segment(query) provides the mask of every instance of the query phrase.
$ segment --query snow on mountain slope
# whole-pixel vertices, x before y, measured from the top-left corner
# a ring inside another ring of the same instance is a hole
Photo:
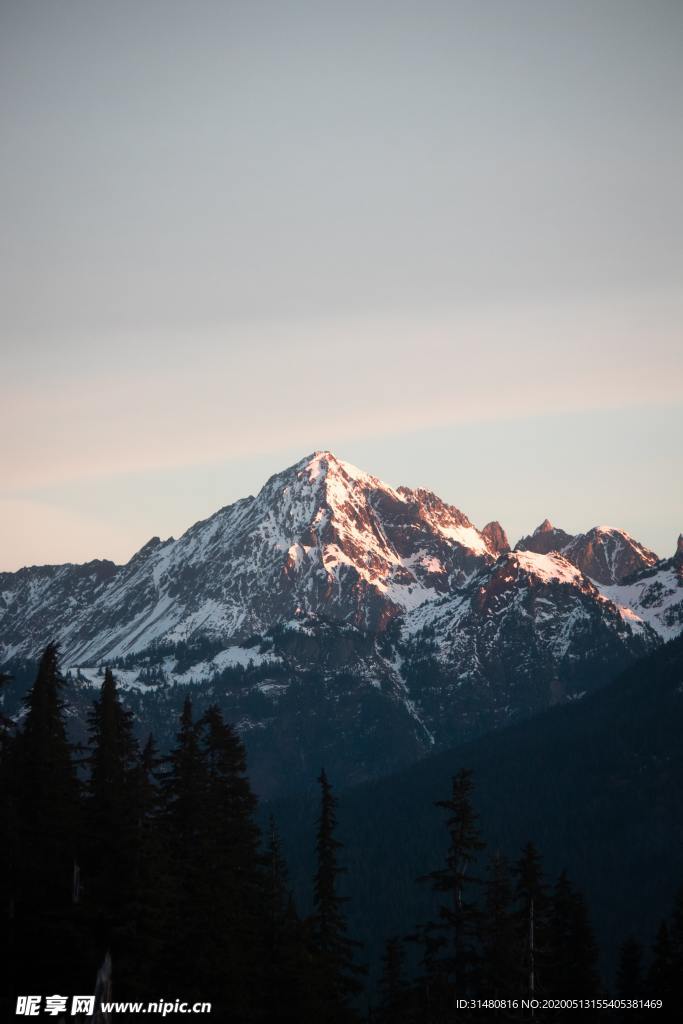
[[[67,617],[38,612],[43,599],[23,590],[19,601],[8,599],[0,623],[3,641],[1,659],[34,651],[56,634],[69,664],[87,664],[143,650],[153,643],[174,644],[197,633],[226,640],[266,630],[277,623],[313,613],[375,630],[400,613],[465,582],[481,566],[494,560],[496,552],[463,514],[426,490],[394,489],[327,452],[317,452],[269,480],[256,497],[245,498],[194,525],[179,540],[153,540],[72,606]]]
[[[27,651],[35,653],[31,638],[39,636],[44,644],[50,639],[63,635],[75,617],[86,607],[94,602],[98,593],[115,577],[118,568],[113,562],[97,560],[82,565],[70,564],[54,566],[33,566],[11,573],[0,573],[0,662]]]
[[[570,561],[558,553],[542,554],[524,551],[509,553],[489,568],[485,569],[466,587],[457,594],[420,608],[406,618],[406,631],[413,634],[426,628],[439,637],[441,655],[452,659],[453,646],[460,643],[465,632],[481,633],[487,643],[500,635],[499,627],[511,616],[523,621],[529,637],[528,652],[535,655],[541,646],[554,658],[564,658],[585,641],[583,622],[591,622],[591,633],[606,631],[628,645],[632,641],[638,646],[638,638],[624,620],[622,610]],[[656,635],[648,629],[648,639],[651,645],[656,644]],[[587,646],[585,654],[593,657],[594,643]]]
[[[638,571],[651,567],[657,563],[658,557],[654,552],[638,542],[624,531],[607,526],[598,526],[576,537],[562,548],[562,553],[588,576],[597,582],[606,585],[618,584]]]
[[[250,764],[262,793],[309,781],[325,762],[349,783],[392,770],[431,749],[448,746],[556,702],[574,699],[608,680],[621,667],[683,628],[683,540],[674,559],[652,565],[653,554],[620,531],[600,528],[573,538],[545,522],[525,548],[511,551],[503,528],[494,521],[479,531],[464,514],[426,489],[394,488],[325,452],[316,452],[268,480],[257,496],[244,498],[191,527],[178,540],[153,538],[123,567],[104,562],[25,569],[0,575],[0,665],[13,658],[26,677],[20,658],[33,659],[48,640],[58,639],[70,677],[74,716],[84,722],[104,663],[113,663],[141,729],[154,721],[163,744],[173,736],[181,687],[191,686],[198,711],[215,700],[248,741]]]
[[[679,536],[677,552],[672,558],[660,562],[617,585],[600,587],[602,593],[618,607],[624,619],[633,626],[642,628],[647,625],[665,641],[671,640],[683,631],[683,536]]]
[[[473,602],[481,617],[485,602],[511,588],[526,592],[528,578],[545,585],[567,585],[595,606],[596,614],[604,619],[607,605],[621,611],[607,618],[621,637],[623,624],[640,634],[668,636],[680,628],[675,612],[677,580],[671,573],[649,583],[622,585],[625,575],[637,568],[650,570],[655,555],[621,531],[600,527],[571,539],[560,554],[530,549],[510,551],[503,529],[495,522],[479,532],[461,511],[424,489],[395,488],[322,450],[270,478],[256,497],[242,499],[196,524],[177,540],[152,539],[124,567],[98,561],[85,566],[38,567],[0,576],[0,662],[15,656],[34,656],[49,639],[59,639],[67,665],[90,665],[140,654],[153,646],[171,649],[197,636],[228,648],[280,625],[313,618],[349,624],[369,633],[382,632],[395,617],[403,618],[408,635],[429,620],[451,615],[450,631],[456,628],[472,580],[485,576],[483,597]],[[533,535],[541,549],[567,536],[546,521]],[[566,641],[581,618],[577,611],[571,621],[557,626]],[[541,626],[547,619],[542,604],[533,610]]]
[[[583,534],[573,535],[553,526],[547,518],[530,536],[521,538],[515,547],[515,551],[530,551],[546,555],[553,551],[560,552],[586,575],[599,584],[612,585],[620,583],[633,574],[656,564],[659,557],[624,531],[607,526],[597,526]]]
[[[405,618],[405,678],[420,716],[435,733],[465,736],[481,731],[483,722],[490,728],[562,700],[573,699],[603,682],[606,675],[658,645],[658,635],[647,625],[634,630],[615,605],[575,566],[558,553],[512,552],[485,569],[460,592],[423,606]]]

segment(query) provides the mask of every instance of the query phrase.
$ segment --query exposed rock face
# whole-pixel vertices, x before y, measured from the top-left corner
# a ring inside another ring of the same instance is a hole
[[[505,531],[498,521],[491,521],[482,528],[482,535],[487,541],[491,550],[498,554],[502,554],[510,550],[510,545]]]
[[[629,536],[626,532],[605,526],[600,526],[592,529],[586,533],[577,536],[562,549],[563,554],[593,580],[608,585],[622,582],[633,574],[653,566],[658,562],[658,556],[652,551]]]
[[[497,724],[593,689],[608,665],[624,665],[658,643],[653,630],[645,624],[634,630],[615,604],[605,599],[598,587],[567,559],[556,553],[510,552],[474,579],[464,591],[433,608],[421,607],[409,620],[416,643],[416,665],[408,667],[407,681],[421,715],[435,729],[467,734],[481,730],[482,721]],[[432,664],[425,663],[425,650],[431,653]]]
[[[119,569],[112,561],[96,560],[82,565],[34,566],[25,568],[13,573],[0,573],[0,663],[16,653],[34,654],[51,639],[63,636],[73,620],[96,601],[96,596],[114,580]]]
[[[541,554],[547,554],[552,551],[561,551],[573,539],[572,535],[559,528],[554,527],[547,517],[535,530],[532,535],[521,538],[515,546],[515,550],[532,551]]]
[[[595,527],[583,534],[571,535],[554,526],[546,519],[530,536],[521,538],[515,547],[516,551],[532,551],[543,554],[556,551],[561,553],[593,580],[604,585],[619,583],[636,573],[655,565],[659,557],[652,551],[632,538],[625,531],[606,526]]]
[[[153,538],[123,567],[108,562],[32,568],[0,575],[0,662],[35,657],[48,640],[57,639],[74,680],[75,717],[86,715],[101,663],[112,662],[142,727],[154,721],[161,740],[174,734],[180,687],[190,686],[197,709],[216,700],[244,735],[259,788],[268,794],[311,779],[324,761],[342,782],[366,778],[550,704],[579,697],[630,660],[683,629],[683,543],[675,557],[659,564],[654,554],[621,531],[600,527],[576,538],[546,522],[511,553],[504,530],[494,521],[479,531],[462,512],[426,489],[394,488],[325,452],[317,452],[268,480],[257,496],[238,501],[190,528],[179,540]]]
[[[83,571],[77,566],[27,570],[31,581],[13,573],[0,576],[0,590],[8,594],[0,626],[2,637],[0,661],[17,654],[34,653],[55,634],[60,638],[65,659],[76,664],[119,657],[146,649],[152,642],[177,643],[200,632],[212,638],[237,639],[265,631],[279,623],[315,614],[373,632],[383,629],[392,618],[463,583],[498,554],[465,515],[427,490],[393,489],[327,452],[318,452],[270,479],[257,496],[243,499],[190,528],[179,540],[153,538],[126,564],[103,577],[91,572],[89,588],[60,609],[58,600],[46,611],[43,593],[48,577],[70,579]]]

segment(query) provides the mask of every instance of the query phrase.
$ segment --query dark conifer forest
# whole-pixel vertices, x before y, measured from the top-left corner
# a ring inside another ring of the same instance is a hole
[[[486,842],[478,809],[476,772],[465,766],[452,773],[449,792],[433,792],[431,803],[439,817],[441,838],[430,869],[411,880],[415,891],[430,892],[431,912],[400,933],[384,934],[381,958],[352,933],[345,840],[337,821],[340,801],[324,769],[318,779],[317,813],[295,843],[312,851],[308,893],[298,907],[278,825],[293,833],[287,804],[276,806],[266,825],[250,785],[244,743],[215,705],[196,718],[189,698],[181,706],[174,748],[161,757],[151,735],[141,747],[134,735],[131,715],[119,697],[115,675],[107,669],[90,715],[88,742],[76,748],[68,739],[64,690],[56,645],[46,647],[18,723],[2,719],[2,896],[6,983],[3,987],[3,1020],[13,1016],[17,996],[29,992],[90,993],[105,969],[107,993],[115,1000],[211,1002],[213,1019],[238,1022],[374,1022],[400,1024],[475,1019],[557,1019],[563,1009],[528,1009],[529,1000],[660,999],[672,1006],[683,986],[683,889],[674,900],[655,935],[622,935],[614,979],[605,978],[590,904],[567,870],[551,876],[544,867],[544,854],[529,837],[512,857]],[[400,899],[401,889],[368,849],[370,883]],[[678,654],[673,645],[658,655],[661,678]],[[405,854],[398,848],[383,866],[390,873]],[[623,1011],[627,1020],[639,1020],[639,1010]],[[491,1000],[485,1008],[471,1008],[474,1000]]]

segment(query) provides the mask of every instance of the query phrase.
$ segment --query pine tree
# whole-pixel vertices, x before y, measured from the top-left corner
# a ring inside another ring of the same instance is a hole
[[[90,733],[90,754],[87,761],[90,770],[85,811],[85,904],[93,920],[96,965],[110,951],[118,972],[121,967],[121,957],[129,954],[133,940],[134,908],[139,842],[139,751],[133,735],[132,716],[120,703],[114,676],[107,667],[98,699],[94,703],[89,719]]]
[[[484,906],[481,929],[482,945],[482,963],[481,992],[494,999],[506,999],[516,990],[518,979],[518,962],[515,923],[512,913],[512,883],[508,861],[498,851],[490,860],[484,886]]]
[[[264,1016],[266,1021],[293,1020],[302,1021],[305,1001],[301,985],[309,969],[302,926],[297,914],[290,886],[287,866],[283,855],[280,837],[272,814],[269,821],[267,846],[265,856],[266,901],[267,911],[265,922],[265,962],[266,966]]]
[[[276,933],[278,929],[287,918],[292,901],[287,865],[283,854],[280,836],[272,813],[269,818],[268,829],[268,839],[265,858],[267,885],[269,918],[272,932]]]
[[[69,979],[73,984],[78,977],[77,965],[83,960],[76,909],[79,854],[79,789],[70,745],[66,733],[62,693],[63,681],[59,671],[57,645],[50,643],[41,657],[36,678],[25,699],[26,716],[13,748],[14,799],[17,831],[17,858],[12,866],[14,884],[13,901],[15,920],[16,981],[20,990],[59,991]]]
[[[479,886],[481,880],[476,874],[476,861],[485,845],[481,838],[477,816],[470,801],[473,785],[471,771],[463,769],[452,780],[452,793],[449,799],[436,802],[436,806],[445,810],[449,814],[446,823],[450,839],[445,867],[432,872],[422,880],[430,881],[434,892],[448,896],[448,902],[442,902],[439,907],[439,919],[434,928],[442,934],[443,941],[440,971],[444,977],[450,1004],[457,998],[465,997],[475,991],[477,983],[478,958],[476,944],[479,917],[476,904],[470,893]]]
[[[572,998],[583,992],[587,996],[598,996],[600,988],[599,977],[597,969],[597,947],[584,900],[571,884],[564,870],[557,881],[552,895],[549,925],[549,944],[545,991],[547,995],[562,998]]]
[[[160,823],[161,835],[167,859],[166,874],[161,883],[168,894],[164,926],[167,938],[162,955],[152,972],[161,985],[170,977],[178,979],[178,995],[188,1000],[202,999],[202,967],[207,931],[207,921],[212,894],[208,875],[212,869],[205,845],[206,828],[207,770],[197,726],[193,720],[192,704],[189,696],[184,702],[175,747],[165,761],[165,770],[161,777],[162,814]]]
[[[352,1020],[356,1017],[351,1008],[351,1000],[363,990],[358,976],[363,972],[353,961],[354,950],[359,944],[349,938],[343,908],[346,898],[338,894],[338,878],[346,870],[338,865],[338,854],[343,845],[335,837],[336,823],[336,800],[324,769],[318,779],[321,789],[321,806],[316,839],[317,867],[314,882],[314,911],[311,922],[313,943],[317,961],[318,980],[321,987],[318,994],[323,1008],[323,1018],[331,1023]]]
[[[645,998],[648,993],[648,984],[644,976],[643,967],[643,949],[641,944],[635,937],[631,936],[623,942],[618,951],[618,957],[616,977],[616,994],[618,998],[627,1000]],[[643,1011],[633,1008],[621,1008],[617,1014],[617,1020],[627,1022],[636,1022],[646,1019],[649,1015],[648,1011]]]
[[[15,948],[14,928],[15,924],[15,895],[13,883],[13,866],[19,858],[19,852],[17,846],[17,825],[13,782],[14,771],[12,721],[0,712],[0,913],[2,921],[0,939],[7,958]],[[0,1019],[9,1019],[14,1013],[14,1007],[10,1002],[9,993],[0,989]],[[0,671],[0,692],[10,681],[10,677]],[[6,969],[10,978],[14,975],[15,965],[6,961]]]
[[[674,1005],[680,1005],[683,1000],[683,887],[681,887],[676,894],[671,921],[671,944],[672,978],[671,997]]]
[[[515,917],[517,922],[518,940],[520,952],[520,994],[532,999],[544,992],[544,972],[548,956],[548,899],[540,854],[533,843],[529,841],[515,867],[516,885],[515,893],[516,905]]]
[[[645,986],[643,976],[643,952],[641,944],[633,937],[628,937],[621,946],[619,952],[616,980],[616,986],[617,996],[622,999],[640,998],[644,996]]]
[[[409,1020],[410,1008],[408,995],[409,991],[404,974],[404,953],[402,941],[397,937],[392,937],[386,941],[382,965],[382,971],[379,983],[379,1004],[376,1017],[378,1024],[404,1024]]]
[[[134,888],[134,912],[135,930],[128,967],[130,999],[156,999],[160,988],[160,980],[157,975],[157,965],[162,962],[168,928],[168,908],[173,902],[173,888],[170,856],[165,832],[162,828],[162,800],[158,779],[162,762],[157,752],[154,737],[150,734],[143,749],[134,777],[136,795],[134,802],[137,812],[137,843]]]
[[[206,775],[204,814],[204,833],[201,845],[211,869],[210,886],[206,889],[209,899],[204,942],[203,972],[207,983],[213,985],[223,1006],[229,1009],[233,1019],[252,1019],[262,1005],[266,975],[265,948],[267,913],[267,881],[260,849],[261,835],[254,816],[257,804],[246,773],[246,753],[240,738],[232,727],[224,722],[218,706],[212,706],[205,713],[199,724]]]
[[[192,701],[188,696],[184,702],[180,720],[180,728],[176,738],[176,746],[166,760],[167,768],[161,778],[165,811],[167,817],[172,844],[180,852],[188,851],[202,833],[205,811],[207,776],[206,764],[200,744],[199,730],[193,719]]]
[[[675,983],[674,960],[673,946],[667,921],[662,921],[659,927],[652,953],[652,960],[647,976],[646,988],[651,998],[662,998],[666,1004],[673,995]]]
[[[12,720],[5,715],[0,709],[0,753],[5,742],[7,742],[13,730],[13,725]],[[4,688],[10,684],[12,677],[7,673],[0,671],[0,698]]]
[[[452,996],[447,972],[440,956],[447,942],[440,925],[432,921],[418,925],[414,934],[408,936],[409,941],[416,943],[420,951],[419,974],[414,986],[414,1000],[416,1011],[416,1019],[423,1024],[439,1024],[452,1020]]]

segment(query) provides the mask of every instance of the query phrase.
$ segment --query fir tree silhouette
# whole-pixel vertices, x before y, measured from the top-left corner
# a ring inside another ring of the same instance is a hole
[[[363,969],[354,962],[354,950],[360,945],[348,937],[346,920],[343,908],[347,899],[338,893],[338,879],[346,870],[339,865],[338,855],[343,846],[336,837],[336,799],[324,769],[318,780],[322,792],[316,840],[317,866],[314,881],[314,912],[311,920],[313,944],[317,959],[318,993],[324,1016],[331,1023],[355,1020],[357,1015],[352,1008],[352,1001],[362,990],[360,979]]]

